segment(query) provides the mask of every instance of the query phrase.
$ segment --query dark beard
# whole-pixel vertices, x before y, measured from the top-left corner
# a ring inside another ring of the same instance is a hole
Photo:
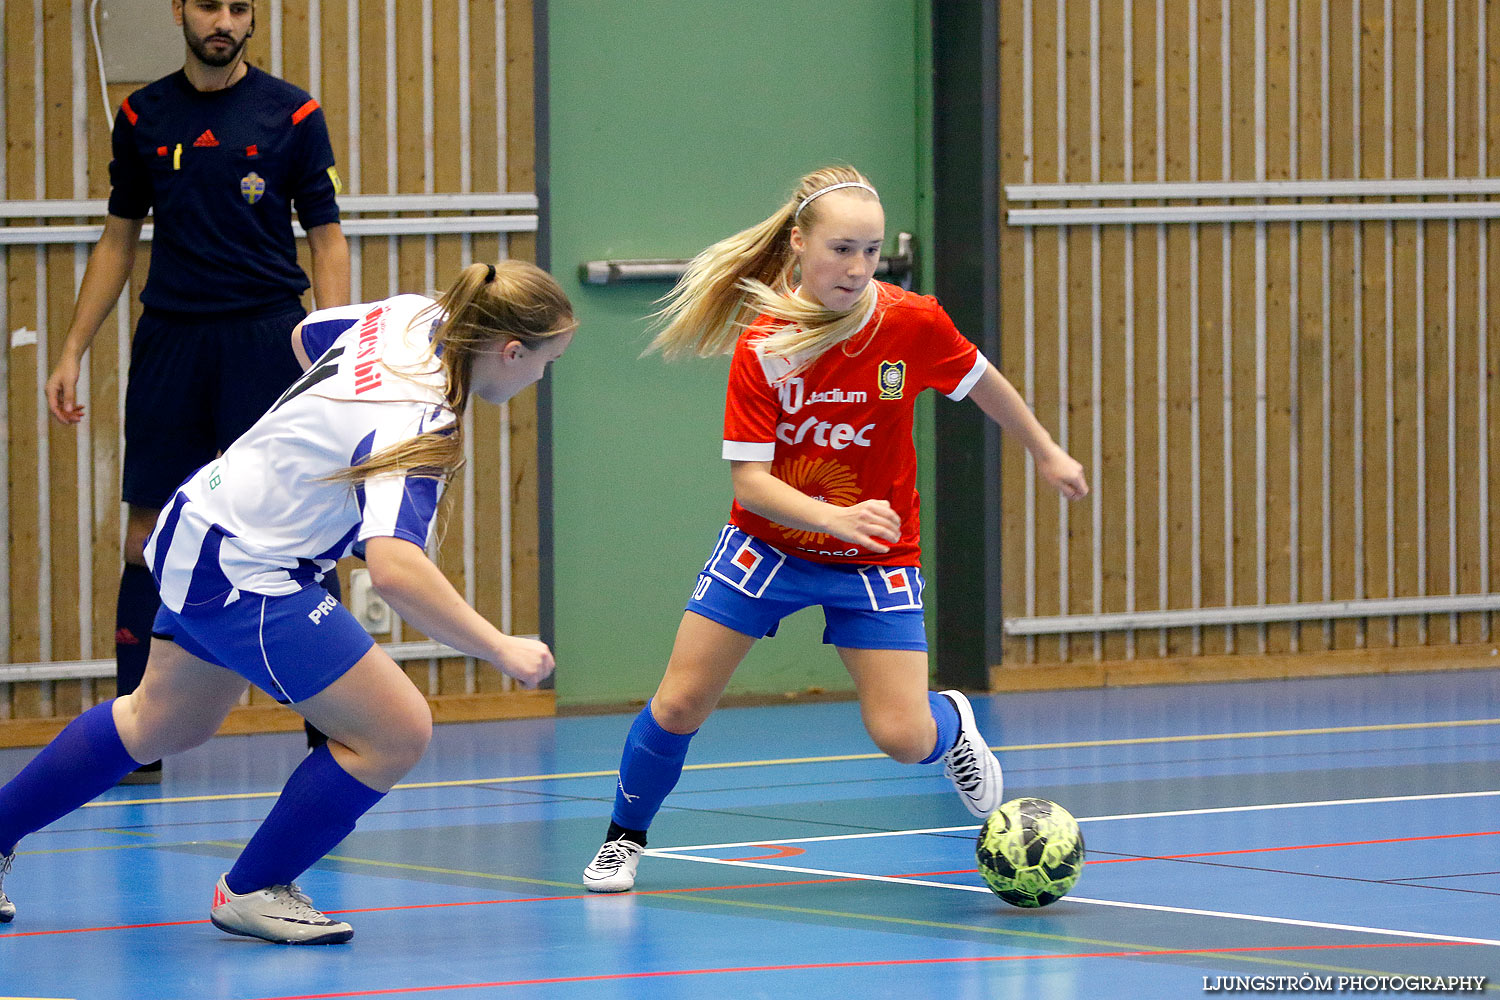
[[[198,40],[193,38],[184,26],[184,37],[189,48],[197,59],[207,66],[221,68],[232,64],[240,55],[248,39],[248,36],[222,54],[218,54],[208,49],[206,44],[209,39]]]

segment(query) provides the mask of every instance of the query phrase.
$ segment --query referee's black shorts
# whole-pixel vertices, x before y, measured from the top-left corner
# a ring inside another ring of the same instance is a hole
[[[159,509],[165,507],[179,485],[200,467],[214,458],[256,421],[302,373],[290,346],[290,332],[306,314],[294,300],[290,305],[247,318],[237,314],[188,316],[147,309],[141,316],[132,342],[126,399],[122,500],[135,506]]]

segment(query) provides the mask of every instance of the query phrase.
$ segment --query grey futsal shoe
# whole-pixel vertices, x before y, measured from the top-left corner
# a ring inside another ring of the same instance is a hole
[[[1003,803],[1003,777],[1000,763],[988,747],[976,724],[972,707],[965,695],[955,690],[939,692],[950,699],[957,709],[960,720],[960,730],[955,743],[943,757],[944,770],[970,812],[977,817],[985,818]]]
[[[605,842],[583,873],[583,883],[589,891],[601,893],[624,892],[633,888],[639,860],[645,848],[623,836],[615,840]]]
[[[7,923],[12,921],[16,914],[16,908],[4,892],[3,885],[5,875],[9,872],[15,856],[13,852],[11,854],[0,856],[0,923]]]
[[[296,884],[273,886],[240,895],[233,894],[222,876],[216,886],[211,914],[211,922],[226,933],[259,938],[277,943],[306,945],[344,943],[353,937],[353,929],[349,924],[330,919],[311,905],[311,901]]]

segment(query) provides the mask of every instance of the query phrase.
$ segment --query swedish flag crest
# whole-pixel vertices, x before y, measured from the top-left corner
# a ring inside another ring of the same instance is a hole
[[[879,387],[879,400],[893,400],[902,398],[904,389],[904,381],[906,364],[904,360],[892,361],[882,360],[879,365],[878,379]]]
[[[240,179],[240,193],[249,204],[255,204],[264,194],[266,187],[266,183],[263,177],[252,171]]]

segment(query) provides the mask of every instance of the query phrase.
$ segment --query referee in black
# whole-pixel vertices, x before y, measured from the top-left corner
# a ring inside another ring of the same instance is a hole
[[[142,554],[145,540],[179,484],[249,428],[302,373],[290,346],[290,331],[305,315],[299,299],[310,283],[298,264],[290,215],[294,203],[311,251],[313,293],[319,309],[349,303],[349,253],[335,199],[340,187],[323,112],[309,94],[244,62],[244,48],[255,27],[254,0],[172,0],[173,14],[187,41],[183,68],[132,93],[121,105],[112,133],[111,192],[102,236],[90,256],[67,335],[45,389],[48,408],[61,424],[78,424],[85,412],[75,393],[83,357],[125,285],[148,210],[153,215],[154,233],[148,278],[140,297],[144,308],[132,341],[126,400],[122,498],[129,508],[117,613],[116,650],[119,695],[136,689],[144,671],[159,594]],[[159,781],[160,761],[133,775],[137,782]]]

